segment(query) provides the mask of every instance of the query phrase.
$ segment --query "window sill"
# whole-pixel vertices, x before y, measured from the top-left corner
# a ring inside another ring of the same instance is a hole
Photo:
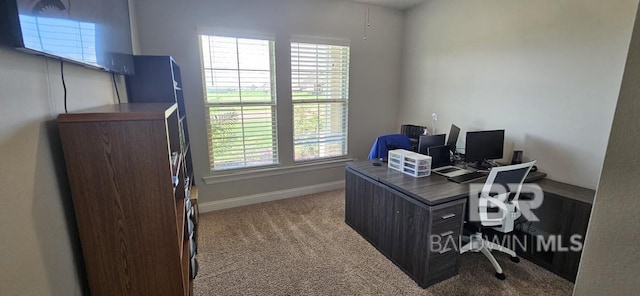
[[[229,182],[267,177],[280,175],[291,174],[330,168],[342,167],[347,163],[354,160],[350,158],[342,158],[340,159],[336,159],[319,162],[313,162],[293,165],[286,167],[264,168],[238,172],[216,174],[211,176],[203,177],[203,180],[206,185],[210,185]]]

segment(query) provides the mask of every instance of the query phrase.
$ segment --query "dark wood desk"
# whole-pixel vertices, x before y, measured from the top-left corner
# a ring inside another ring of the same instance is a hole
[[[387,168],[384,163],[380,166],[373,166],[371,161],[360,161],[347,164],[345,184],[345,222],[355,230],[419,284],[423,288],[458,274],[459,256],[459,237],[462,233],[462,229],[469,190],[468,184],[456,184],[439,175],[417,178]],[[536,181],[545,193],[545,197],[550,200],[549,205],[533,211],[550,227],[542,223],[535,224],[541,229],[552,229],[548,233],[585,233],[594,193],[594,191],[550,180],[543,179]],[[538,254],[529,250],[520,250],[518,254],[570,280],[574,280],[581,253]],[[451,248],[439,251],[431,247],[434,239],[448,243]],[[536,235],[520,231],[529,239],[533,240]],[[530,176],[537,178],[541,176],[534,174]]]
[[[535,182],[541,187],[544,193],[544,201],[540,207],[532,210],[540,221],[523,223],[516,226],[512,234],[522,241],[526,241],[529,248],[525,250],[516,245],[515,251],[520,256],[570,281],[575,282],[582,251],[569,250],[560,252],[549,250],[538,250],[537,246],[542,238],[548,239],[553,236],[561,239],[556,242],[556,247],[566,248],[572,246],[571,237],[577,234],[580,238],[580,243],[584,242],[593,202],[595,195],[595,190],[584,188],[548,179],[543,179]],[[499,236],[504,234],[493,233]]]
[[[345,195],[345,222],[349,225],[412,278],[423,288],[458,274],[458,238],[461,234],[468,191],[467,186],[454,183],[441,176],[434,175],[421,178],[415,178],[383,166],[373,166],[370,161],[349,163],[346,168]],[[443,241],[451,241],[457,245],[445,250],[432,250],[431,245],[434,236]]]

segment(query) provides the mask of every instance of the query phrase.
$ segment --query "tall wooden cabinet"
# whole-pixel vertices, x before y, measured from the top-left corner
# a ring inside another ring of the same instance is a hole
[[[183,131],[180,138],[181,148],[184,161],[187,193],[194,208],[194,221],[197,222],[198,212],[198,205],[197,200],[198,192],[195,184],[192,157],[184,95],[180,68],[172,56],[163,56],[137,55],[134,58],[135,75],[129,76],[125,76],[126,80],[127,92],[129,101],[133,103],[173,103],[177,104],[177,109],[179,130]],[[194,231],[192,240],[197,242],[197,223],[194,223]],[[193,264],[197,270],[197,260],[193,258]]]
[[[194,235],[196,211],[190,205],[189,193],[196,191],[189,184],[181,140],[183,132],[180,128],[177,104],[162,103],[111,105],[60,115],[58,119],[61,138],[88,280],[91,295],[190,295],[192,291],[192,281],[196,247]]]

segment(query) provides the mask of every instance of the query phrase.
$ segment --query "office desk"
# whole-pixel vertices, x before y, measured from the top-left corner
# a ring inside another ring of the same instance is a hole
[[[423,288],[458,274],[459,252],[459,235],[461,235],[469,189],[468,184],[459,184],[449,181],[444,177],[433,174],[427,177],[415,178],[394,170],[388,169],[385,163],[381,166],[373,166],[371,161],[361,161],[347,164],[345,184],[345,222],[366,239],[383,254],[419,284]],[[545,204],[539,209],[533,210],[542,220],[534,224],[539,233],[526,232],[535,228],[519,229],[518,234],[524,236],[533,244],[540,233],[562,235],[563,239],[569,240],[569,234],[585,235],[595,191],[546,179],[535,181],[545,191]],[[576,274],[581,252],[537,252],[530,250],[515,250],[519,255],[555,273],[573,281]],[[430,248],[433,238],[446,243],[451,247],[440,251]],[[530,177],[537,178],[543,173],[533,173]]]
[[[512,235],[517,237],[522,241],[526,241],[529,248],[525,250],[516,245],[515,251],[520,256],[570,281],[575,282],[582,251],[569,249],[564,251],[544,250],[538,250],[537,246],[542,239],[553,237],[559,238],[554,244],[557,249],[572,247],[571,237],[578,234],[580,242],[584,242],[593,202],[596,191],[548,179],[543,179],[535,182],[542,188],[544,195],[544,200],[542,205],[532,211],[541,221],[524,223],[516,226]],[[487,229],[487,234],[491,233],[491,229]],[[503,235],[493,232],[499,236]]]
[[[461,233],[468,190],[468,186],[454,183],[441,176],[436,175],[420,178],[415,178],[383,166],[373,166],[370,161],[349,163],[346,168],[345,195],[345,222],[349,225],[412,278],[423,288],[458,274],[459,244],[458,238]],[[441,250],[431,250],[430,245],[434,236],[443,241],[451,241],[457,246]]]

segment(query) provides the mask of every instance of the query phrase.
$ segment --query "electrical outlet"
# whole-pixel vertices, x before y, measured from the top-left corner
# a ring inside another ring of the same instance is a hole
[[[437,121],[438,119],[437,114],[436,113],[432,113],[432,120]]]

